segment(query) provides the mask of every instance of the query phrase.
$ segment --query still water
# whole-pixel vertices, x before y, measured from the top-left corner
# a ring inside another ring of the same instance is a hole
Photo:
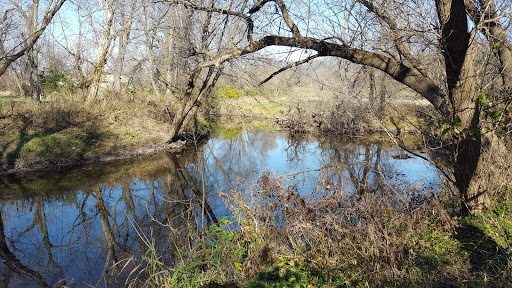
[[[230,214],[219,193],[229,194],[232,189],[245,189],[247,183],[257,180],[263,171],[270,170],[281,175],[310,170],[304,177],[315,177],[317,169],[328,166],[342,167],[347,183],[347,189],[377,191],[386,183],[417,183],[417,187],[435,187],[440,185],[440,176],[428,162],[416,157],[397,161],[391,157],[399,152],[388,144],[363,144],[337,138],[313,139],[293,139],[280,132],[234,130],[213,137],[206,142],[189,147],[179,154],[161,153],[145,159],[88,166],[65,171],[54,171],[43,173],[30,173],[0,178],[0,282],[5,287],[43,287],[64,284],[69,287],[84,287],[93,286],[124,287],[126,278],[137,264],[135,260],[127,264],[126,260],[132,256],[141,257],[148,251],[148,244],[153,244],[166,263],[165,253],[175,245],[168,237],[191,222],[198,226],[210,223]]]

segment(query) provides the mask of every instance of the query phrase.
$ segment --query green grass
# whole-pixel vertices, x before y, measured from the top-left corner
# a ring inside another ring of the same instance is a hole
[[[246,90],[246,94],[250,96],[257,96],[262,95],[262,92],[260,90],[252,88],[250,88]]]
[[[31,99],[26,97],[22,97],[11,95],[0,95],[0,104],[8,103],[12,102],[19,103],[26,103],[31,102]]]
[[[220,98],[237,99],[243,96],[244,92],[232,85],[220,84],[218,84],[214,89],[214,91]]]
[[[512,248],[512,204],[508,203],[504,203],[499,205],[494,209],[473,217],[469,217],[463,220],[465,224],[471,224],[482,231],[496,242],[498,246],[505,249]]]
[[[242,129],[238,128],[239,129],[222,129],[218,130],[218,133],[222,135],[225,139],[229,139],[240,136],[242,133]]]
[[[284,115],[285,107],[283,104],[277,103],[257,103],[252,106],[253,110],[258,112],[266,116],[266,117],[270,117],[273,115],[278,116],[282,116]]]
[[[252,129],[270,131],[275,130],[277,126],[274,125],[270,122],[272,121],[253,121],[250,126]]]

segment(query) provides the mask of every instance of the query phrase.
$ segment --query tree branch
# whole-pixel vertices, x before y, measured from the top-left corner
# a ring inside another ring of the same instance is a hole
[[[418,59],[413,56],[408,49],[401,40],[400,31],[402,31],[394,20],[394,19],[388,16],[383,10],[376,6],[371,2],[367,0],[356,0],[360,3],[365,6],[368,10],[374,14],[381,20],[386,23],[393,32],[393,42],[394,42],[399,54],[403,55],[422,75],[426,77],[430,77],[428,72]]]
[[[505,31],[499,22],[499,19],[504,15],[497,15],[493,0],[481,0],[480,2],[481,6],[479,10],[475,5],[472,0],[465,0],[464,2],[467,14],[478,29],[485,36],[492,48],[496,49],[496,53],[501,67],[504,85],[508,87],[512,87],[512,49],[510,43],[507,38]],[[498,43],[498,47],[494,46]]]
[[[295,62],[284,67],[273,73],[268,77],[259,83],[258,86],[260,86],[267,82],[277,75],[291,68],[301,65],[310,61],[320,56],[317,54],[315,54],[305,59]]]
[[[27,53],[35,44],[46,28],[48,26],[55,15],[66,1],[67,0],[60,0],[45,16],[43,20],[40,28],[33,34],[29,36],[24,47],[18,52],[12,55],[6,57],[1,61],[3,62],[0,66],[0,77],[12,63]]]
[[[216,57],[212,60],[200,63],[195,67],[196,71],[212,66],[218,66],[225,62],[237,57],[256,52],[270,46],[284,46],[315,50],[319,57],[329,56],[342,58],[350,61],[354,63],[373,67],[382,71],[389,75],[394,79],[406,85],[424,97],[444,116],[448,115],[448,108],[444,91],[429,78],[425,76],[415,68],[411,67],[399,62],[392,58],[379,53],[367,51],[350,47],[346,45],[327,42],[328,41],[307,37],[294,38],[296,37],[270,36],[266,36],[257,41],[252,42],[248,46],[240,48]],[[190,80],[195,79],[199,73],[198,71],[195,75],[191,76]]]
[[[191,8],[196,10],[208,12],[213,12],[225,15],[238,17],[244,19],[247,24],[247,40],[251,43],[253,33],[254,25],[253,21],[251,17],[246,15],[241,12],[225,9],[213,7],[206,7],[200,6],[195,3],[191,1],[185,0],[186,1],[180,0],[166,0],[164,1],[154,1],[154,3],[161,2],[168,2],[176,4],[181,4],[187,8]]]

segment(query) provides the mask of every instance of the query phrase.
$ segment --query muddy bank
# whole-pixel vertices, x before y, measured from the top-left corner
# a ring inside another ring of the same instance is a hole
[[[15,174],[19,174],[37,171],[48,170],[56,170],[73,168],[89,164],[100,163],[128,160],[149,156],[161,152],[168,151],[175,152],[180,151],[185,148],[187,142],[181,140],[174,143],[162,145],[151,145],[135,149],[101,154],[90,156],[51,160],[45,160],[34,162],[24,162],[13,164],[0,165],[0,176]]]

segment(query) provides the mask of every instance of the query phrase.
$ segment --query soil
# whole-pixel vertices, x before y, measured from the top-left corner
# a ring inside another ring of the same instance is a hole
[[[8,165],[0,166],[0,176],[7,175],[18,174],[36,171],[54,169],[66,169],[89,164],[110,162],[131,159],[150,155],[164,151],[180,152],[185,146],[186,142],[181,140],[170,144],[160,145],[152,145],[127,151],[121,151],[114,153],[101,154],[88,157],[54,160],[49,160],[36,162],[20,163],[13,165]]]

